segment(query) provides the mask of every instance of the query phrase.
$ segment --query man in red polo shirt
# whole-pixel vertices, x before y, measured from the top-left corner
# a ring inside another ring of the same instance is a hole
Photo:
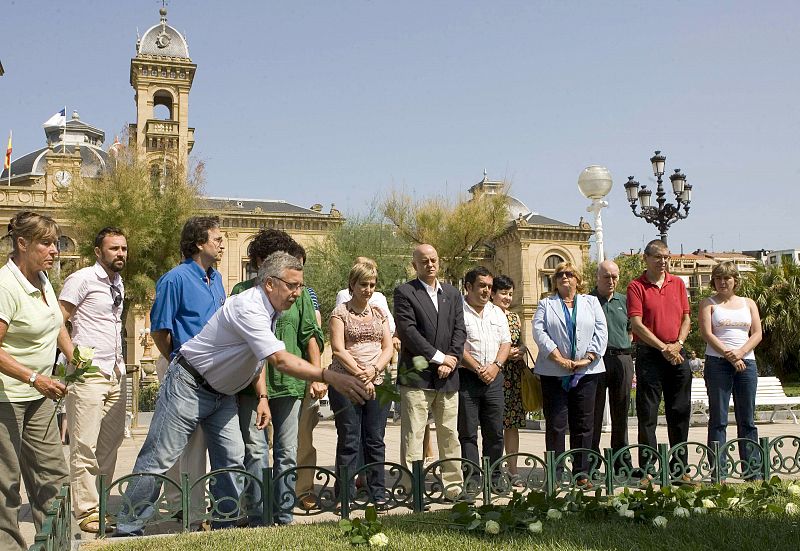
[[[656,432],[659,406],[663,392],[669,440],[671,447],[687,441],[690,417],[691,371],[682,346],[690,330],[690,310],[685,285],[682,279],[667,272],[670,255],[667,244],[658,239],[649,242],[645,249],[644,258],[647,270],[640,277],[629,284],[627,291],[628,314],[636,343],[636,360],[635,369],[637,382],[636,403],[638,422],[638,443],[657,448]],[[690,480],[686,470],[686,448],[670,457],[670,473],[685,482]],[[644,471],[643,486],[650,483],[655,457],[645,449],[639,449],[639,466]]]

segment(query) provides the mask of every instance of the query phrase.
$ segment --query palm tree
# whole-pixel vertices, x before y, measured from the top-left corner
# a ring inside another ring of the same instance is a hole
[[[759,310],[762,322],[763,340],[755,350],[760,370],[771,368],[777,376],[783,380],[790,378],[797,378],[800,372],[800,266],[789,263],[784,263],[780,265],[768,267],[758,266],[755,272],[744,277],[738,293],[753,299]]]

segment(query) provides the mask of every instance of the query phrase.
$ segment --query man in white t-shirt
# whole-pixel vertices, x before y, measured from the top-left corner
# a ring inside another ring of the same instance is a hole
[[[321,369],[286,351],[283,342],[274,336],[274,325],[280,313],[290,307],[304,289],[301,261],[284,252],[270,254],[260,267],[256,286],[228,299],[196,336],[184,344],[169,366],[147,437],[132,472],[163,474],[178,458],[190,435],[199,424],[204,426],[212,469],[243,468],[244,447],[237,415],[236,393],[252,383],[259,400],[257,408],[257,427],[265,428],[270,420],[264,365],[267,360],[278,370],[301,379],[327,383],[355,402],[361,403],[371,397],[363,383],[353,376]],[[124,506],[119,516],[118,535],[141,535],[146,522],[154,513],[152,506],[141,509],[141,503],[156,502],[162,482],[152,477],[141,477],[130,481],[123,503],[140,505],[135,512]],[[232,475],[216,476],[216,484],[212,486],[219,512],[225,515],[233,514],[239,489]]]

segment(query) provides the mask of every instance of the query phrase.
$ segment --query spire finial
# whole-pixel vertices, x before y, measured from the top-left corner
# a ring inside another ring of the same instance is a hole
[[[167,4],[166,0],[162,0],[162,7],[159,11],[161,17],[161,21],[162,23],[166,23],[167,19],[166,20],[167,13],[166,4]]]

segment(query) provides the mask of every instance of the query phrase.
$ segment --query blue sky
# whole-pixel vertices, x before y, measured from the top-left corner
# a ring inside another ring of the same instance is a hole
[[[366,212],[378,197],[394,187],[420,196],[463,193],[487,171],[490,178],[510,180],[513,194],[539,214],[576,224],[589,202],[577,191],[577,176],[586,165],[603,164],[611,170],[615,182],[603,214],[607,255],[635,248],[655,236],[656,228],[632,216],[622,188],[629,174],[653,188],[649,158],[657,148],[667,154],[667,172],[680,167],[694,187],[690,218],[676,223],[669,234],[672,252],[713,247],[717,250],[800,247],[794,222],[800,198],[798,183],[800,115],[797,105],[800,2],[739,2],[349,1],[219,2],[175,0],[168,3],[168,22],[187,35],[191,57],[199,65],[190,98],[189,123],[197,129],[194,155],[207,163],[208,195],[285,200],[305,206],[333,203],[347,215]],[[15,0],[4,6],[0,58],[7,73],[0,80],[0,140],[14,129],[14,158],[45,144],[40,124],[63,106],[80,111],[82,120],[106,130],[107,145],[136,114],[128,73],[137,35],[157,22],[160,3],[152,0],[54,2]]]

